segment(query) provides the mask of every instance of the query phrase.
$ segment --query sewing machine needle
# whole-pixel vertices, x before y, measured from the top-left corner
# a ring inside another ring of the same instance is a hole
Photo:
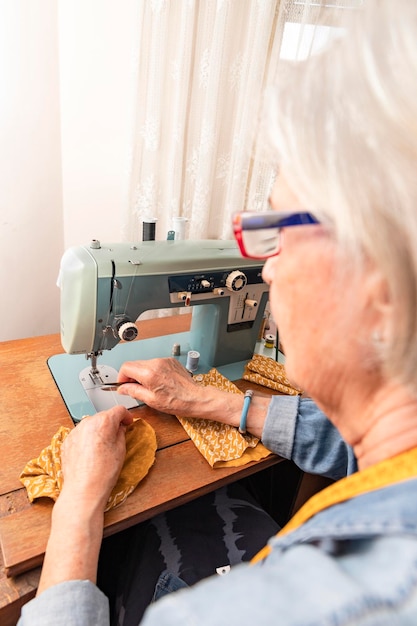
[[[142,384],[136,381],[126,381],[122,382],[104,383],[100,386],[103,391],[116,391],[118,387],[119,387],[124,384]]]

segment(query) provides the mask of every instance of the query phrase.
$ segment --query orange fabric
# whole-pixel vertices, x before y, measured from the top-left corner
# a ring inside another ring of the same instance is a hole
[[[254,460],[259,460],[272,454],[256,437],[250,434],[241,435],[236,427],[209,420],[198,418],[187,418],[176,416],[200,452],[213,468],[237,466],[241,466]],[[204,386],[210,385],[232,393],[243,394],[234,384],[213,368],[206,374],[201,374],[193,377],[197,384]]]
[[[286,376],[285,368],[283,364],[277,362],[272,358],[261,355],[254,355],[252,359],[247,364],[243,375],[243,379],[262,385],[288,395],[298,395],[303,392],[291,383]]]
[[[120,475],[107,503],[106,511],[122,503],[133,491],[138,484],[147,474],[155,459],[157,444],[154,429],[144,420],[140,419],[134,422],[126,431],[126,457]],[[38,457],[28,462],[19,477],[21,482],[26,488],[30,502],[41,497],[49,497],[55,501],[58,497],[63,485],[64,480],[61,465],[61,446],[71,429],[61,426],[52,439],[50,445],[43,450]]]

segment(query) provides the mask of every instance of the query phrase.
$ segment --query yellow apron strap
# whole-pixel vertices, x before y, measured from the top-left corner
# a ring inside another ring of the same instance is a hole
[[[319,512],[329,507],[361,494],[373,491],[398,482],[417,476],[417,447],[392,458],[385,460],[362,471],[342,479],[319,492],[310,498],[279,532],[278,537],[295,529]],[[266,557],[272,549],[267,545],[252,558],[251,563],[255,563]]]

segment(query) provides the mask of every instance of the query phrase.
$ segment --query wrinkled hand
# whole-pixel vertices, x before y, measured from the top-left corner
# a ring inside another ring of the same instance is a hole
[[[155,409],[168,414],[187,416],[193,416],[197,414],[205,393],[204,389],[196,384],[188,371],[175,358],[157,358],[148,360],[129,362],[124,363],[119,371],[118,382],[139,382],[141,385],[123,385],[118,389],[118,393],[131,396]]]
[[[72,430],[65,440],[62,446],[62,466],[64,478],[64,484],[62,492],[71,497],[74,503],[89,502],[104,507],[120,473],[126,453],[125,436],[126,426],[132,423],[133,419],[125,407],[121,406],[115,406],[110,409],[85,418]]]

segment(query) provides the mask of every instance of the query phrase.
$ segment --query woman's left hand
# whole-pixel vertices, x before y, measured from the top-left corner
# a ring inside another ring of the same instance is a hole
[[[125,438],[126,426],[132,423],[133,419],[125,407],[119,405],[91,416],[83,418],[67,437],[62,446],[62,464],[64,479],[62,493],[69,494],[73,501],[89,503],[105,507],[109,496],[116,482],[122,467],[126,453]]]

